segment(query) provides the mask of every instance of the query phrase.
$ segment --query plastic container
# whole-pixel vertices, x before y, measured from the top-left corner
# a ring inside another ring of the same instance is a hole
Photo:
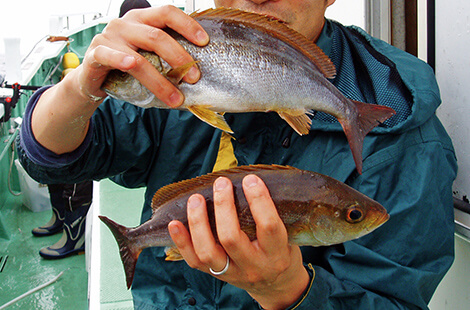
[[[18,173],[19,182],[22,194],[22,201],[25,206],[34,212],[41,212],[52,209],[51,208],[50,196],[48,190],[47,185],[41,184],[37,182],[29,176],[21,165],[18,159],[16,159],[15,163]]]

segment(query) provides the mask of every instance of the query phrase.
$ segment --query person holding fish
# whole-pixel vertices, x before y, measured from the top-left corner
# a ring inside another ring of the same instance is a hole
[[[130,230],[102,216],[119,241],[135,309],[426,309],[436,287],[453,262],[453,228],[452,183],[458,170],[451,141],[435,114],[441,98],[431,67],[419,60],[357,29],[324,18],[324,12],[335,0],[258,1],[238,0],[217,0],[215,9],[188,15],[172,6],[131,11],[122,18],[110,22],[102,33],[94,37],[82,64],[59,84],[39,90],[30,100],[19,137],[18,154],[28,173],[44,184],[51,179],[66,183],[109,177],[125,187],[147,186],[141,226]],[[373,199],[374,211],[364,206],[356,191]],[[323,183],[308,185],[312,178],[320,178]],[[301,209],[309,202],[312,209]]]

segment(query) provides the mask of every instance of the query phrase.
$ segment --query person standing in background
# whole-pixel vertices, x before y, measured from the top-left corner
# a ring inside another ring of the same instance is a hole
[[[133,9],[147,8],[152,6],[145,0],[125,0],[121,5],[119,15],[119,17],[123,17],[127,12]]]
[[[50,221],[43,226],[32,229],[32,234],[38,237],[52,235],[62,231],[62,237],[54,245],[42,248],[39,253],[44,259],[59,259],[67,257],[73,254],[79,254],[85,251],[85,230],[86,216],[92,202],[93,181],[83,181],[85,182],[70,184],[48,184],[48,188],[52,207],[52,216]]]

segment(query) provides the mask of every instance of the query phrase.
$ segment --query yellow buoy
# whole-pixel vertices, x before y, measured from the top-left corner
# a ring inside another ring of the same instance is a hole
[[[71,52],[68,52],[64,54],[62,64],[64,69],[73,69],[79,66],[80,65],[80,61],[78,57],[75,53]]]

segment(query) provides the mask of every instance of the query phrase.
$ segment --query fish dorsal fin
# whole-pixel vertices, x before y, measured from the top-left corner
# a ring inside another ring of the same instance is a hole
[[[211,173],[190,179],[177,182],[170,184],[159,189],[155,194],[152,200],[152,209],[154,210],[158,208],[166,202],[179,196],[179,195],[186,194],[200,187],[205,186],[208,184],[212,184],[218,177],[223,176],[229,177],[230,175],[242,173],[243,174],[255,173],[261,170],[300,170],[290,166],[258,164],[259,165],[240,166]]]
[[[301,52],[313,62],[326,78],[333,79],[336,75],[336,69],[330,58],[313,42],[309,40],[303,35],[291,28],[283,22],[277,19],[264,15],[243,11],[238,9],[226,8],[207,9],[201,12],[195,12],[190,15],[196,20],[219,20],[228,22],[239,23],[269,34],[289,44]]]

